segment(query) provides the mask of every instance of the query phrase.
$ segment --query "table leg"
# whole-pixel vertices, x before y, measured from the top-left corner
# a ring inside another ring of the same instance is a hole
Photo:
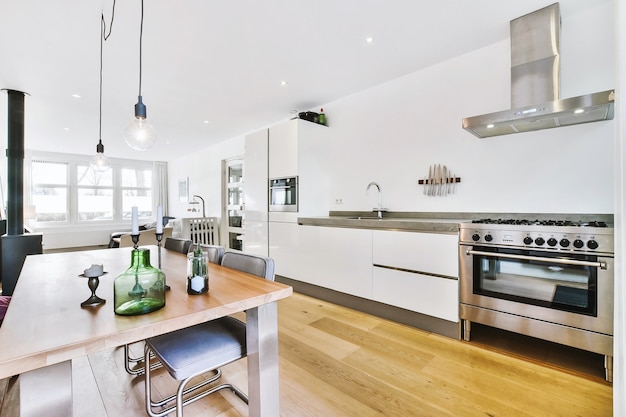
[[[278,417],[280,414],[279,395],[280,397],[279,384],[278,337],[277,307],[276,301],[246,311],[248,379],[249,417]]]
[[[71,360],[33,370],[19,375],[19,417],[38,417],[42,416],[51,417],[70,417],[73,415],[72,392],[72,370]]]

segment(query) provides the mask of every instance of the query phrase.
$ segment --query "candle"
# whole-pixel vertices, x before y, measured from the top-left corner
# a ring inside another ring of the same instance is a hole
[[[136,206],[132,206],[132,225],[131,234],[133,235],[137,235],[139,234],[138,221],[138,209]]]
[[[157,216],[156,229],[156,233],[163,233],[163,219],[162,206],[158,206],[157,209]]]

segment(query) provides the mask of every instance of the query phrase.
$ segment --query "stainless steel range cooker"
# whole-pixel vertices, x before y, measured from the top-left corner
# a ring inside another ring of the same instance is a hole
[[[613,226],[602,220],[572,220],[482,219],[460,225],[460,314],[463,339],[470,341],[471,323],[475,322],[571,346],[605,355],[606,380],[612,381],[613,334],[614,242]]]

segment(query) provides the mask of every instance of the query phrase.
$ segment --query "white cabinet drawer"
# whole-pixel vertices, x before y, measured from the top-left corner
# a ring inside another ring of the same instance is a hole
[[[383,231],[373,231],[373,264],[406,269],[419,272],[423,272],[457,278],[458,274],[458,234],[446,234],[411,232]]]
[[[377,301],[457,323],[459,319],[458,308],[458,281],[454,279],[442,278],[386,268],[373,267],[373,299]]]

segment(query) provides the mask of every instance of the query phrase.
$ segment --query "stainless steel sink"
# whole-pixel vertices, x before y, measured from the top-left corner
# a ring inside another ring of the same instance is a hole
[[[361,220],[383,220],[383,218],[379,218],[376,216],[358,216],[354,217],[349,217],[346,219]]]

